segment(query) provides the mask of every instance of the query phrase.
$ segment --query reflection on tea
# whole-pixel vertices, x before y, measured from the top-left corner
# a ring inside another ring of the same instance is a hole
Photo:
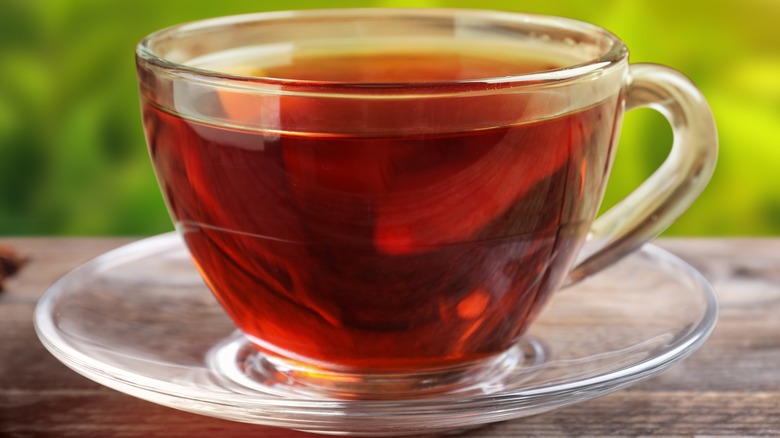
[[[290,79],[345,82],[386,83],[389,90],[404,81],[430,85],[431,94],[453,86],[475,90],[470,98],[332,99],[326,103],[303,96],[276,96],[274,105],[257,105],[214,92],[213,103],[230,125],[187,119],[144,102],[144,118],[153,161],[173,216],[207,282],[235,321],[259,348],[285,357],[345,369],[384,371],[441,367],[478,360],[505,351],[525,330],[572,261],[595,212],[610,158],[617,114],[617,95],[581,110],[539,119],[527,115],[545,111],[549,103],[520,96],[479,93],[494,86],[480,81],[447,86],[440,81],[498,77],[560,67],[560,62],[534,54],[524,59],[518,54],[502,57],[469,51],[447,52],[417,48],[407,51],[338,53],[293,57],[275,65],[224,65],[222,70]],[[279,123],[277,129],[243,128],[252,117],[272,117]]]

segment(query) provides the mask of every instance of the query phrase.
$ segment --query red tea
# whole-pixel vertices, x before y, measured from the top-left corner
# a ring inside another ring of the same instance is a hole
[[[173,216],[204,278],[233,319],[259,348],[287,358],[338,368],[373,371],[432,368],[473,361],[502,352],[519,338],[563,275],[588,229],[605,182],[618,109],[617,96],[580,110],[543,118],[528,115],[545,112],[549,102],[515,96],[504,101],[489,92],[493,85],[482,80],[458,85],[458,90],[475,91],[468,99],[422,96],[397,100],[382,94],[408,81],[435,94],[449,86],[440,81],[498,77],[560,67],[560,63],[537,56],[502,58],[471,52],[418,51],[413,52],[345,53],[290,58],[284,64],[243,67],[228,65],[223,69],[291,79],[387,84],[364,89],[376,91],[376,99],[274,95],[274,103],[254,105],[218,91],[206,99],[230,124],[186,118],[143,101],[143,111],[152,158]],[[253,117],[275,117],[279,129],[246,128]]]

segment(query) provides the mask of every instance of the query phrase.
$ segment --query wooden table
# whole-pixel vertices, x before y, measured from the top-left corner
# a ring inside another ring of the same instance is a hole
[[[719,323],[708,343],[683,362],[664,374],[625,390],[546,414],[488,426],[463,436],[499,437],[570,435],[590,436],[685,435],[780,436],[780,239],[677,239],[660,241],[659,245],[680,256],[701,271],[716,288],[721,307]],[[0,238],[0,242],[11,245],[32,259],[20,274],[6,283],[6,290],[0,294],[0,436],[115,437],[181,436],[192,437],[222,436],[237,437],[312,437],[316,435],[237,423],[182,412],[143,401],[101,386],[71,371],[48,353],[37,340],[32,323],[33,310],[37,300],[54,280],[83,261],[131,240],[127,239]]]

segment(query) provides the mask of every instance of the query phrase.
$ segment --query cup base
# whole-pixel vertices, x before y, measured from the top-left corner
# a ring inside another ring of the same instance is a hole
[[[214,347],[209,353],[207,362],[215,374],[225,379],[229,383],[250,391],[271,394],[282,397],[301,396],[323,399],[335,399],[385,400],[417,398],[429,396],[436,397],[464,392],[488,394],[504,390],[503,382],[509,374],[513,374],[513,383],[517,383],[518,374],[526,374],[525,378],[531,378],[538,367],[545,362],[547,356],[543,345],[534,338],[523,339],[505,352],[481,361],[449,368],[419,372],[354,373],[306,366],[267,355],[258,350],[238,331]]]

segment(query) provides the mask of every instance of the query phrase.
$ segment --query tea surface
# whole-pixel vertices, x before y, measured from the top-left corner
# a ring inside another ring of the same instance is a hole
[[[565,62],[528,54],[524,55],[507,51],[496,53],[491,56],[489,48],[482,47],[483,54],[476,50],[453,50],[418,47],[403,49],[386,48],[377,52],[367,50],[357,51],[322,51],[270,60],[269,65],[262,67],[243,66],[221,67],[219,69],[247,75],[299,80],[358,83],[430,82],[468,80],[509,76],[550,70],[566,66]]]

